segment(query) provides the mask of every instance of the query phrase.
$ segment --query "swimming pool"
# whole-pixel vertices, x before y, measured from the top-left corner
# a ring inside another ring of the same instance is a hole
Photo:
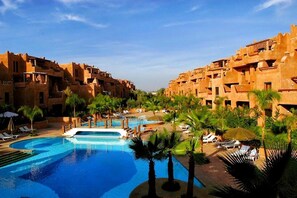
[[[150,124],[158,122],[159,121],[152,121],[144,119],[130,119],[129,118],[128,123],[129,128],[133,129],[139,125]],[[122,120],[117,119],[113,119],[111,125],[113,127],[121,127],[122,121]],[[101,127],[105,126],[105,125],[104,121],[97,121],[96,124],[97,127]],[[107,125],[110,126],[110,120],[106,121],[108,122]],[[85,123],[83,124],[82,125],[82,126],[86,126],[89,124]],[[94,126],[94,122],[92,122],[92,126]]]
[[[133,152],[128,147],[129,141],[120,139],[100,140],[96,138],[38,138],[28,140],[20,141],[11,145],[12,148],[33,150],[37,155],[22,161],[0,168],[0,191],[1,197],[28,197],[32,198],[37,197],[118,197],[129,197],[130,192],[138,185],[147,180],[148,174],[148,165],[147,161],[141,160],[135,160]],[[180,180],[187,181],[187,170],[176,160],[174,160],[175,178]],[[167,160],[163,161],[155,161],[156,178],[167,177]],[[195,181],[195,186],[202,186],[197,179]]]

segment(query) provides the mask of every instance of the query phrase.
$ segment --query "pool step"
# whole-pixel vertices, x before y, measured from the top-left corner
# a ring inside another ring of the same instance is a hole
[[[30,157],[34,155],[34,154],[22,152],[20,151],[16,151],[14,152],[13,152],[0,156],[0,167],[2,167],[22,160]]]

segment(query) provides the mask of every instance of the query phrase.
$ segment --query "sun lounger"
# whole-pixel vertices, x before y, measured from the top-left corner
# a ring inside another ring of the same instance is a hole
[[[247,154],[250,148],[250,146],[244,145],[242,145],[240,149],[232,153],[231,155],[243,155]]]
[[[26,126],[22,127],[26,130],[31,131],[31,129]]]
[[[8,139],[12,139],[12,137],[8,137],[4,136],[1,132],[0,134],[0,139],[2,139],[4,141]]]
[[[13,135],[8,134],[5,132],[2,134],[6,137],[14,138],[18,138],[19,135],[17,135],[11,134]]]
[[[259,155],[258,154],[257,148],[256,150],[255,148],[251,150],[247,155],[247,159],[254,161],[257,159],[258,159]]]
[[[180,124],[179,127],[180,128],[183,130],[188,130],[190,126],[188,125]]]
[[[221,146],[225,144],[231,144],[236,142],[236,140],[229,140],[227,141],[217,141],[216,144],[217,146]]]
[[[211,135],[209,138],[205,139],[203,139],[203,143],[207,143],[216,142],[217,138],[215,135]]]
[[[221,146],[226,149],[239,147],[241,143],[237,140],[234,140],[233,142],[222,144]]]
[[[30,130],[23,128],[25,127],[19,127],[20,131],[24,133],[29,132],[31,132],[31,129],[28,129]]]
[[[210,134],[203,136],[203,140],[205,140],[211,137],[212,136],[214,135],[212,133],[208,133]]]

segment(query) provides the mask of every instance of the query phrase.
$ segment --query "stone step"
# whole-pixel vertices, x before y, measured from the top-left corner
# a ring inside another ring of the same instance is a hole
[[[17,162],[30,157],[34,155],[34,154],[22,152],[20,151],[16,151],[14,152],[13,152],[0,156],[0,167],[1,167]]]

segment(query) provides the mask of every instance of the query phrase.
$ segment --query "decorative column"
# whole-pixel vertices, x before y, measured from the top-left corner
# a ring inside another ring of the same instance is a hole
[[[121,120],[121,128],[124,129],[125,128],[124,125],[124,120]]]
[[[88,122],[88,127],[91,128],[92,128],[91,125],[91,119],[89,119]]]

